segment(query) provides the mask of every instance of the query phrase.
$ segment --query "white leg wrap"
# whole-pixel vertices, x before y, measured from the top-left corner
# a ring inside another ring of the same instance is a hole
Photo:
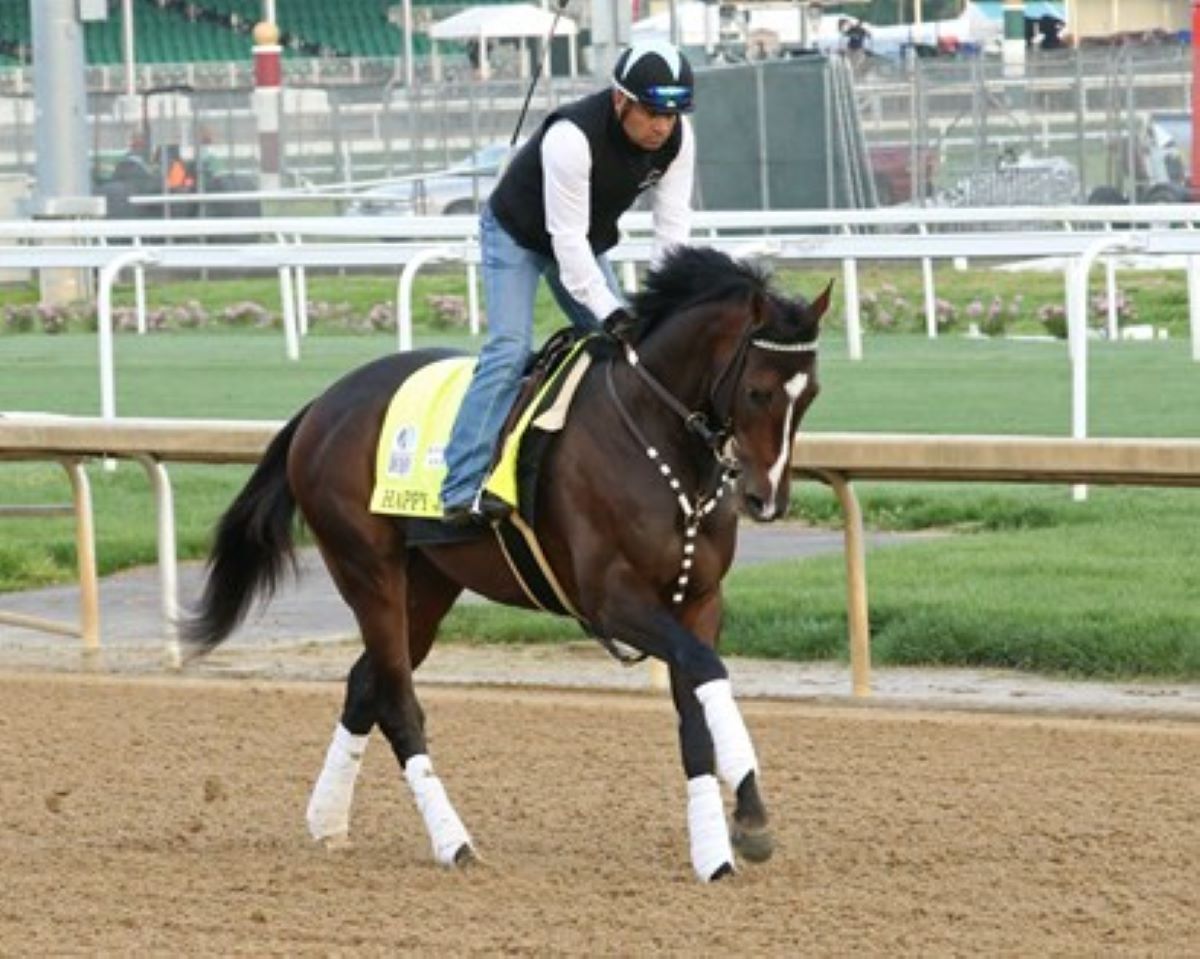
[[[691,856],[692,863],[697,876],[702,882],[708,882],[721,867],[726,865],[733,866],[735,860],[725,817],[720,787],[716,777],[707,774],[690,779],[687,784],[688,805],[687,809]]]
[[[470,837],[448,798],[440,779],[433,772],[430,758],[424,754],[416,754],[407,760],[404,770],[406,779],[412,791],[418,808],[423,818],[431,840],[434,855],[437,862],[446,866],[453,866],[455,855],[463,845],[471,845]]]
[[[734,701],[730,681],[725,679],[711,681],[696,688],[696,695],[703,707],[705,717],[714,745],[717,770],[722,781],[732,789],[736,789],[748,773],[758,770],[757,760],[749,734],[739,709]]]
[[[312,792],[307,809],[306,818],[310,833],[316,841],[343,838],[348,835],[350,813],[356,780],[360,771],[363,755],[369,736],[351,734],[339,722],[327,752],[323,768]]]

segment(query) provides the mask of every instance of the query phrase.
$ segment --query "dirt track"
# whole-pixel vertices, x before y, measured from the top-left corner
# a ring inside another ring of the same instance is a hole
[[[694,883],[687,860],[683,796],[670,705],[657,695],[425,688],[434,760],[488,864],[460,874],[434,867],[420,822],[383,740],[372,740],[359,789],[352,849],[328,854],[308,843],[302,813],[341,700],[338,685],[0,674],[0,739],[0,954],[547,954],[901,955],[1194,954],[1200,929],[1200,728],[1197,724],[900,712],[765,702],[747,703],[781,847],[774,861],[710,888]]]

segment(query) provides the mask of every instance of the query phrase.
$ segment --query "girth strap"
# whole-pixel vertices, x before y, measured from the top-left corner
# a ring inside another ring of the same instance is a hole
[[[532,603],[541,610],[575,618],[587,634],[598,640],[608,653],[624,665],[632,665],[648,658],[646,653],[629,654],[620,648],[612,639],[597,632],[572,605],[541,549],[534,531],[518,513],[514,511],[507,520],[493,527],[503,554],[520,586]]]
[[[573,606],[558,582],[540,546],[533,530],[515,510],[505,522],[500,523],[494,528],[504,556],[518,582],[529,599],[540,609],[560,615],[568,615],[587,625],[580,613]]]

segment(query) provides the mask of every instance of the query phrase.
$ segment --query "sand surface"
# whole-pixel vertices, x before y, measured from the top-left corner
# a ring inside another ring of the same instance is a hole
[[[547,955],[1195,955],[1200,931],[1200,723],[1175,719],[944,712],[759,700],[744,703],[780,845],[775,859],[712,887],[695,882],[688,862],[683,785],[670,703],[661,693],[422,686],[435,764],[487,863],[461,872],[435,866],[424,831],[386,743],[372,739],[360,780],[351,847],[331,854],[310,843],[303,810],[341,703],[338,682],[11,671],[0,674],[0,953],[7,955]]]

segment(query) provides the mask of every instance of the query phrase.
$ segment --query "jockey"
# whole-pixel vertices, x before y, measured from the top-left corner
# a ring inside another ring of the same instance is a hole
[[[646,190],[652,202],[656,261],[672,246],[688,242],[696,145],[690,123],[680,115],[692,111],[693,69],[678,48],[663,42],[644,42],[625,49],[615,64],[611,87],[556,109],[514,156],[481,213],[482,268],[488,323],[487,337],[446,449],[447,474],[441,492],[446,522],[459,526],[490,523],[506,516],[510,506],[482,489],[498,435],[519,388],[519,381],[532,346],[534,301],[539,279],[544,276],[556,300],[577,330],[604,329],[619,337],[633,327],[605,252],[619,242],[618,220]]]

